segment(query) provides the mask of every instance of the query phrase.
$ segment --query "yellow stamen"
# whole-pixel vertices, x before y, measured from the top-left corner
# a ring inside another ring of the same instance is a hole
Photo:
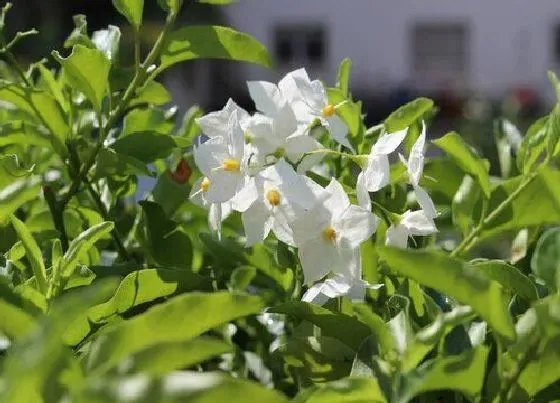
[[[268,201],[272,206],[276,206],[280,204],[280,194],[277,190],[273,189],[271,190],[270,190],[266,193],[266,197]]]
[[[236,160],[232,159],[225,159],[223,162],[222,166],[224,170],[229,171],[239,171],[240,169],[240,162]]]
[[[207,192],[209,188],[210,184],[210,180],[206,177],[204,177],[201,183],[200,187],[203,192]]]
[[[335,107],[331,104],[329,104],[322,109],[322,113],[323,117],[327,118],[328,117],[332,117],[335,113]]]
[[[327,227],[329,228],[324,229],[322,234],[325,241],[329,241],[333,242],[336,240],[337,234],[335,230],[331,227]]]

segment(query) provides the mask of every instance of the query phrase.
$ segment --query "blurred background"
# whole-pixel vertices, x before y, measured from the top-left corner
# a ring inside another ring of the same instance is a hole
[[[259,79],[276,80],[292,69],[306,67],[312,78],[318,77],[330,84],[334,84],[338,65],[344,57],[352,59],[351,90],[354,97],[364,101],[367,123],[373,125],[385,118],[392,110],[419,95],[433,97],[440,109],[430,131],[432,139],[453,128],[473,142],[491,159],[495,153],[491,122],[498,116],[506,116],[523,130],[536,118],[545,113],[555,99],[546,72],[560,67],[560,2],[556,0],[492,0],[451,1],[447,0],[240,0],[228,6],[190,5],[184,9],[178,24],[212,23],[229,26],[252,35],[267,46],[275,62],[275,68],[271,71],[253,65],[218,61],[186,62],[167,72],[163,78],[182,111],[196,102],[207,110],[220,109],[229,96],[248,109],[253,109],[244,82]],[[130,50],[131,33],[123,18],[114,11],[110,0],[15,0],[9,24],[12,31],[35,27],[41,32],[39,36],[25,40],[16,50],[23,62],[33,62],[49,56],[52,49],[60,49],[73,27],[72,15],[87,14],[89,33],[111,24],[119,25],[123,33],[122,48]],[[164,17],[155,0],[146,0],[142,35],[145,51],[153,43]],[[120,63],[128,63],[126,52]]]

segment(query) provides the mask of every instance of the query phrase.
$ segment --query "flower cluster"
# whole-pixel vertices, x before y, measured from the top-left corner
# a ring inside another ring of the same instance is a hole
[[[277,239],[297,249],[306,284],[310,286],[303,300],[319,303],[323,303],[329,298],[346,295],[355,300],[363,299],[367,287],[376,287],[362,280],[360,244],[370,238],[377,229],[379,219],[372,211],[370,192],[378,191],[390,182],[389,154],[394,153],[407,135],[407,130],[383,134],[373,146],[357,179],[356,190],[358,204],[352,204],[342,184],[334,178],[324,188],[305,175],[319,163],[328,150],[313,135],[313,127],[322,126],[338,144],[355,153],[348,139],[348,127],[336,112],[342,105],[330,104],[323,84],[317,80],[311,81],[303,68],[287,74],[278,84],[262,81],[248,82],[248,89],[258,112],[252,116],[230,99],[222,110],[210,113],[196,120],[207,140],[194,148],[195,162],[203,175],[193,187],[191,198],[194,202],[209,209],[209,225],[220,234],[220,222],[233,210],[241,213],[248,247],[263,241],[272,232]],[[409,235],[426,235],[437,231],[433,220],[437,214],[434,204],[419,182],[422,175],[425,132],[425,126],[407,159],[400,156],[407,168],[409,178],[420,206],[418,211],[408,211],[394,220],[386,233],[386,243],[405,248]]]

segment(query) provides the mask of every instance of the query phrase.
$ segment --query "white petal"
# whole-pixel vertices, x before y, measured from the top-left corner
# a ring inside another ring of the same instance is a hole
[[[235,110],[230,117],[228,124],[228,137],[230,149],[230,153],[233,158],[239,161],[243,159],[244,153],[244,145],[245,143],[243,130],[240,125],[238,115]]]
[[[287,244],[287,245],[295,247],[295,243],[292,229],[290,228],[289,224],[283,216],[273,215],[273,219],[272,230],[277,239]]]
[[[221,203],[229,201],[241,188],[244,184],[245,180],[243,174],[237,172],[218,171],[208,176],[210,183],[209,189],[205,192],[205,198],[212,203]]]
[[[323,243],[322,234],[323,230],[329,227],[331,223],[331,214],[321,205],[317,205],[316,207],[308,211],[306,211],[290,224],[293,231],[295,244],[298,247],[310,241],[318,239]]]
[[[270,212],[267,207],[263,202],[258,201],[252,205],[249,209],[242,213],[242,220],[244,227],[246,238],[246,246],[252,246],[263,241],[268,235],[270,231],[272,223],[270,215]]]
[[[325,189],[325,190],[330,196],[324,203],[326,209],[331,213],[333,217],[340,217],[350,205],[350,201],[347,195],[342,186],[336,179],[332,178],[329,184]]]
[[[281,93],[277,85],[266,81],[251,81],[247,82],[249,93],[255,104],[257,110],[263,113],[272,115],[276,113],[278,109],[282,108],[286,104],[286,100]]]
[[[333,266],[333,263],[337,264],[339,259],[337,249],[333,243],[324,241],[321,237],[317,239],[311,240],[299,246],[298,250],[298,254],[304,274],[304,280],[306,284],[310,284],[324,277],[330,270]]]
[[[310,108],[316,112],[321,112],[322,108],[326,106],[328,101],[323,87],[321,83],[315,80],[316,81],[311,82],[308,77],[298,74],[294,74],[292,77],[297,88],[301,95],[301,97],[304,101]]]
[[[201,188],[201,184],[204,179],[204,177],[200,177],[195,183],[192,187],[190,193],[189,197],[190,201],[194,203],[196,205],[202,207],[206,207],[207,203],[204,197],[204,193]]]
[[[366,181],[364,173],[360,172],[357,179],[356,189],[357,195],[358,205],[366,210],[371,211],[371,199],[368,191],[366,187]]]
[[[217,203],[212,203],[210,206],[208,218],[208,222],[210,229],[218,234],[218,239],[221,239],[221,231],[222,213],[221,204]]]
[[[334,115],[326,119],[327,127],[333,139],[338,143],[349,149],[354,153],[356,153],[349,141],[347,137],[348,132],[348,128],[345,122],[337,115]]]
[[[199,146],[194,148],[194,156],[195,162],[198,168],[205,176],[209,176],[213,173],[215,168],[220,167],[225,159],[230,157],[228,146],[219,137],[205,142]]]
[[[392,153],[402,142],[406,136],[409,128],[405,128],[405,129],[392,133],[383,134],[372,148],[371,153],[378,154],[382,154],[386,155]]]
[[[376,155],[372,155],[370,154],[364,174],[364,178],[366,189],[370,192],[375,192],[387,185],[390,181],[390,166],[388,157],[382,154]]]
[[[238,115],[238,119],[241,121],[248,119],[249,115],[245,110],[241,108],[230,98],[225,106],[222,110],[209,113],[206,115],[196,119],[196,121],[202,131],[207,137],[213,138],[217,137],[226,138],[228,137],[227,126],[231,115],[235,110]]]
[[[373,234],[378,224],[378,218],[371,212],[361,207],[354,205],[350,205],[340,217],[335,217],[334,229],[340,233],[341,240],[344,240],[345,246],[355,248],[359,247],[359,245]]]
[[[423,210],[421,210],[412,212],[408,211],[403,214],[401,222],[401,225],[405,227],[409,233],[409,234],[414,235],[422,236],[432,234],[438,232],[438,231],[432,219],[427,216]]]
[[[411,181],[413,185],[418,185],[422,176],[423,169],[424,165],[424,151],[426,135],[426,127],[423,121],[423,127],[422,132],[413,146],[410,153],[408,161],[408,170]]]
[[[246,211],[259,197],[259,193],[256,185],[255,178],[247,178],[246,182],[242,188],[234,196],[231,201],[232,208],[237,211],[242,212]]]
[[[305,302],[315,304],[320,306],[325,304],[329,299],[323,291],[326,285],[322,282],[319,282],[308,289],[302,297],[302,301]]]
[[[408,238],[409,234],[406,227],[402,225],[393,226],[393,225],[388,228],[386,235],[386,240],[385,244],[388,245],[404,249],[406,249],[408,244]]]
[[[424,212],[428,218],[434,218],[438,216],[438,213],[433,202],[431,198],[425,190],[420,186],[413,186],[417,201]]]
[[[320,153],[306,155],[302,160],[302,156],[306,153],[323,148],[321,144],[313,137],[306,135],[298,135],[296,136],[291,136],[286,140],[285,147],[285,152],[287,159],[293,163],[298,163],[297,172],[302,174],[306,172],[321,161],[324,157],[324,154]]]

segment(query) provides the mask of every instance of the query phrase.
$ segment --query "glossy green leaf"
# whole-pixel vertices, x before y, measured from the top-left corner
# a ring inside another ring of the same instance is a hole
[[[499,284],[488,279],[460,260],[452,258],[437,252],[414,250],[404,250],[393,248],[383,248],[379,251],[381,259],[385,260],[393,272],[399,275],[413,279],[422,285],[430,287],[442,292],[454,298],[459,302],[470,305],[498,334],[512,340],[515,336],[512,320],[507,309],[507,301]]]
[[[166,267],[190,268],[192,261],[192,247],[190,239],[183,229],[175,222],[167,218],[161,207],[157,203],[144,201],[140,203],[143,211],[145,226],[148,252],[155,262]],[[173,250],[173,254],[168,252]]]
[[[538,279],[542,280],[547,287],[551,290],[556,290],[560,289],[560,228],[553,228],[546,231],[539,239],[535,248],[531,261],[531,269],[533,273]]]
[[[227,27],[217,26],[188,26],[172,32],[162,50],[159,71],[163,70],[178,62],[202,58],[235,60],[255,63],[267,67],[271,66],[270,57],[265,47],[255,39],[248,35]]]
[[[109,73],[111,63],[102,52],[97,49],[88,48],[82,45],[75,45],[70,55],[66,58],[62,58],[58,52],[54,51],[53,56],[63,67],[66,80],[74,88],[82,92],[89,100],[97,111],[101,110],[102,101],[107,89]]]
[[[299,319],[308,321],[321,328],[323,336],[331,337],[340,340],[355,351],[359,349],[360,345],[370,334],[370,330],[365,324],[354,318],[341,313],[336,313],[322,307],[304,302],[293,302],[285,303],[268,309],[270,313],[279,313],[288,315]]]
[[[56,79],[54,73],[50,70],[46,68],[42,63],[38,67],[41,79],[41,84],[49,91],[51,95],[58,103],[64,112],[67,112],[69,107],[69,103],[68,99],[64,96],[63,92],[62,83]]]
[[[410,401],[413,397],[425,392],[437,390],[447,390],[449,389],[461,392],[471,400],[480,397],[483,385],[487,359],[490,349],[483,345],[459,355],[443,357],[439,357],[424,364],[411,372],[402,375],[402,381],[394,397],[391,401],[397,403],[405,403]]]
[[[184,183],[177,182],[173,177],[172,173],[167,170],[160,175],[152,191],[153,201],[160,205],[167,217],[171,217],[177,210],[178,208],[188,200],[191,189],[191,186],[188,182]]]
[[[388,133],[392,133],[404,129],[408,127],[421,118],[429,111],[433,108],[434,104],[432,100],[427,98],[418,98],[402,106],[395,111],[391,113],[389,117],[384,121],[385,128]]]
[[[471,175],[476,178],[483,192],[487,198],[490,197],[490,181],[488,172],[489,168],[488,162],[479,157],[464,141],[458,133],[454,132],[450,132],[444,136],[432,142],[445,151],[452,160],[466,173]]]
[[[303,391],[294,399],[294,403],[337,403],[341,402],[356,403],[363,403],[367,402],[376,403],[384,403],[388,401],[382,392],[380,387],[376,379],[345,378],[340,380],[315,385],[311,388]]]
[[[486,277],[499,283],[505,288],[512,292],[529,301],[535,301],[538,297],[536,289],[534,285],[529,278],[522,273],[519,269],[501,260],[492,260],[479,259],[469,262],[471,266],[482,273]]]
[[[165,111],[159,108],[146,108],[144,109],[134,109],[125,116],[122,133],[120,138],[133,134],[141,133],[164,134],[170,134],[170,133],[174,126],[174,122],[166,118]]]
[[[144,4],[144,0],[112,0],[114,7],[127,19],[130,24],[134,26],[137,31],[139,28],[142,23],[142,17]]]
[[[158,4],[165,10],[175,15],[179,12],[182,6],[184,0],[157,0]]]
[[[17,144],[22,145],[33,145],[48,148],[52,148],[50,139],[39,131],[37,127],[34,127],[23,121],[13,121],[0,126],[0,147]]]
[[[480,239],[499,234],[505,231],[516,230],[534,226],[560,223],[560,190],[557,184],[560,183],[560,172],[543,166],[533,181],[498,215],[484,227],[479,236]],[[508,180],[493,189],[487,208],[488,213],[493,211],[518,188],[523,178],[519,176]]]
[[[101,371],[111,368],[123,359],[147,348],[163,343],[188,341],[218,325],[258,312],[265,306],[259,297],[251,296],[232,295],[226,292],[216,292],[211,294],[191,293],[180,295],[152,308],[144,313],[117,325],[100,336],[96,341],[87,360],[87,365],[90,370]]]
[[[139,372],[155,375],[163,375],[173,370],[181,370],[203,362],[214,357],[233,351],[233,346],[218,339],[203,336],[195,339],[182,342],[175,342],[163,344],[148,348],[132,356],[131,363],[135,370]]]
[[[12,215],[11,219],[12,225],[23,244],[26,252],[26,255],[30,262],[32,270],[40,290],[45,293],[47,288],[46,271],[41,251],[37,243],[31,233],[23,222],[14,216]]]
[[[98,178],[105,177],[120,176],[135,175],[152,176],[151,172],[145,163],[131,156],[119,154],[115,150],[108,148],[102,148],[98,154],[94,177]]]
[[[547,142],[546,129],[549,117],[548,115],[539,119],[531,125],[521,143],[517,156],[517,167],[520,172],[527,173],[531,171],[536,167],[538,162],[541,160],[546,149]]]
[[[65,141],[68,136],[70,131],[65,118],[62,113],[55,99],[45,92],[38,90],[34,90],[14,84],[6,84],[0,87],[0,100],[13,104],[14,106],[34,119],[35,123],[42,124],[50,130],[56,138],[62,148]]]
[[[142,269],[128,274],[121,282],[117,290],[110,300],[92,309],[89,314],[89,318],[96,323],[114,314],[122,314],[134,307],[163,297],[167,297],[179,292],[198,290],[207,290],[211,289],[210,280],[188,271],[184,270],[150,269]]]
[[[469,233],[476,224],[473,213],[476,204],[480,197],[481,189],[478,183],[469,175],[465,175],[461,184],[453,198],[452,207],[451,205],[453,223],[460,229],[464,236]]]
[[[80,260],[84,258],[84,256],[94,245],[97,241],[112,231],[114,227],[114,223],[110,222],[103,222],[96,225],[83,232],[71,242],[68,249],[61,260],[60,264],[60,268],[63,278],[69,278],[73,273]]]
[[[0,190],[0,224],[5,223],[16,210],[24,204],[38,197],[40,190],[40,178],[36,177],[31,177],[27,179],[14,180],[11,184],[1,189]]]

